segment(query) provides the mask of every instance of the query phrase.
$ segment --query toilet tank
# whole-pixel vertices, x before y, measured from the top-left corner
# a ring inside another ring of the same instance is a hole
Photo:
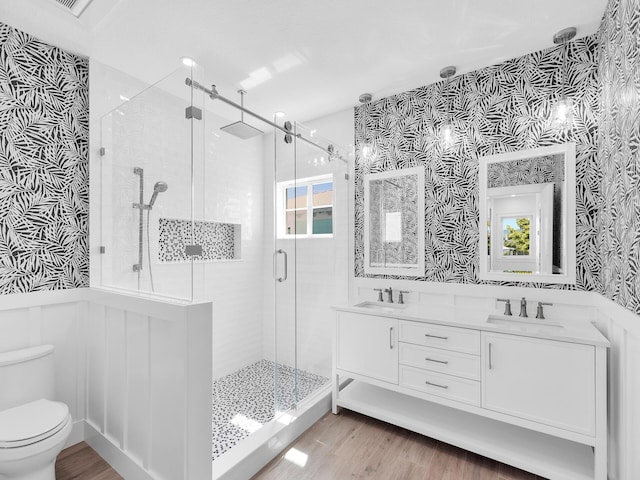
[[[0,411],[43,398],[54,400],[54,361],[53,357],[54,347],[50,345],[43,345],[18,350],[0,353]]]

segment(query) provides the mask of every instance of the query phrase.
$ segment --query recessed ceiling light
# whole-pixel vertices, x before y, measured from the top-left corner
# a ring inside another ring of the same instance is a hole
[[[195,60],[189,57],[185,56],[184,56],[180,58],[182,59],[181,60],[184,65],[188,67],[192,67],[196,65],[196,64]]]
[[[275,112],[275,116],[279,118],[285,117],[286,116],[285,112],[280,111],[276,111],[278,112]]]

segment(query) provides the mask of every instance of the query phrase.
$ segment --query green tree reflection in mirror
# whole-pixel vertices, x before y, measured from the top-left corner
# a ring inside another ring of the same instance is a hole
[[[530,255],[530,225],[531,221],[530,217],[522,217],[518,218],[503,218],[503,235],[504,233],[503,252],[503,256],[526,256]]]

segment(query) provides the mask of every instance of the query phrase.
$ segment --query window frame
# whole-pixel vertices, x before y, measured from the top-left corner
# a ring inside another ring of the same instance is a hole
[[[276,220],[276,238],[281,239],[320,238],[333,238],[335,225],[335,210],[334,206],[335,202],[335,185],[332,173],[323,175],[279,182],[276,185],[276,193],[277,197],[276,206],[277,211]],[[332,233],[313,233],[313,210],[331,207]],[[301,211],[306,211],[307,215],[306,222],[306,233],[298,233],[290,234],[286,232],[286,220],[288,212],[298,212]],[[305,207],[293,208],[287,208],[286,201],[286,193],[288,188],[300,188],[307,187],[307,201]],[[313,205],[313,186],[318,185],[325,184],[332,183],[331,193],[331,204]]]

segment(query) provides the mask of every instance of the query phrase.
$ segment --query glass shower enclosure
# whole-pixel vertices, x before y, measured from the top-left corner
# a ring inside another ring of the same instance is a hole
[[[230,453],[236,445],[250,451],[253,434],[282,416],[293,415],[302,403],[328,393],[328,379],[331,369],[331,304],[347,301],[347,152],[305,125],[245,113],[243,121],[251,127],[239,125],[240,105],[203,88],[204,70],[184,67],[172,73],[105,115],[101,123],[101,287],[133,294],[155,296],[182,302],[210,301],[213,305],[212,460],[221,465],[237,455]]]

